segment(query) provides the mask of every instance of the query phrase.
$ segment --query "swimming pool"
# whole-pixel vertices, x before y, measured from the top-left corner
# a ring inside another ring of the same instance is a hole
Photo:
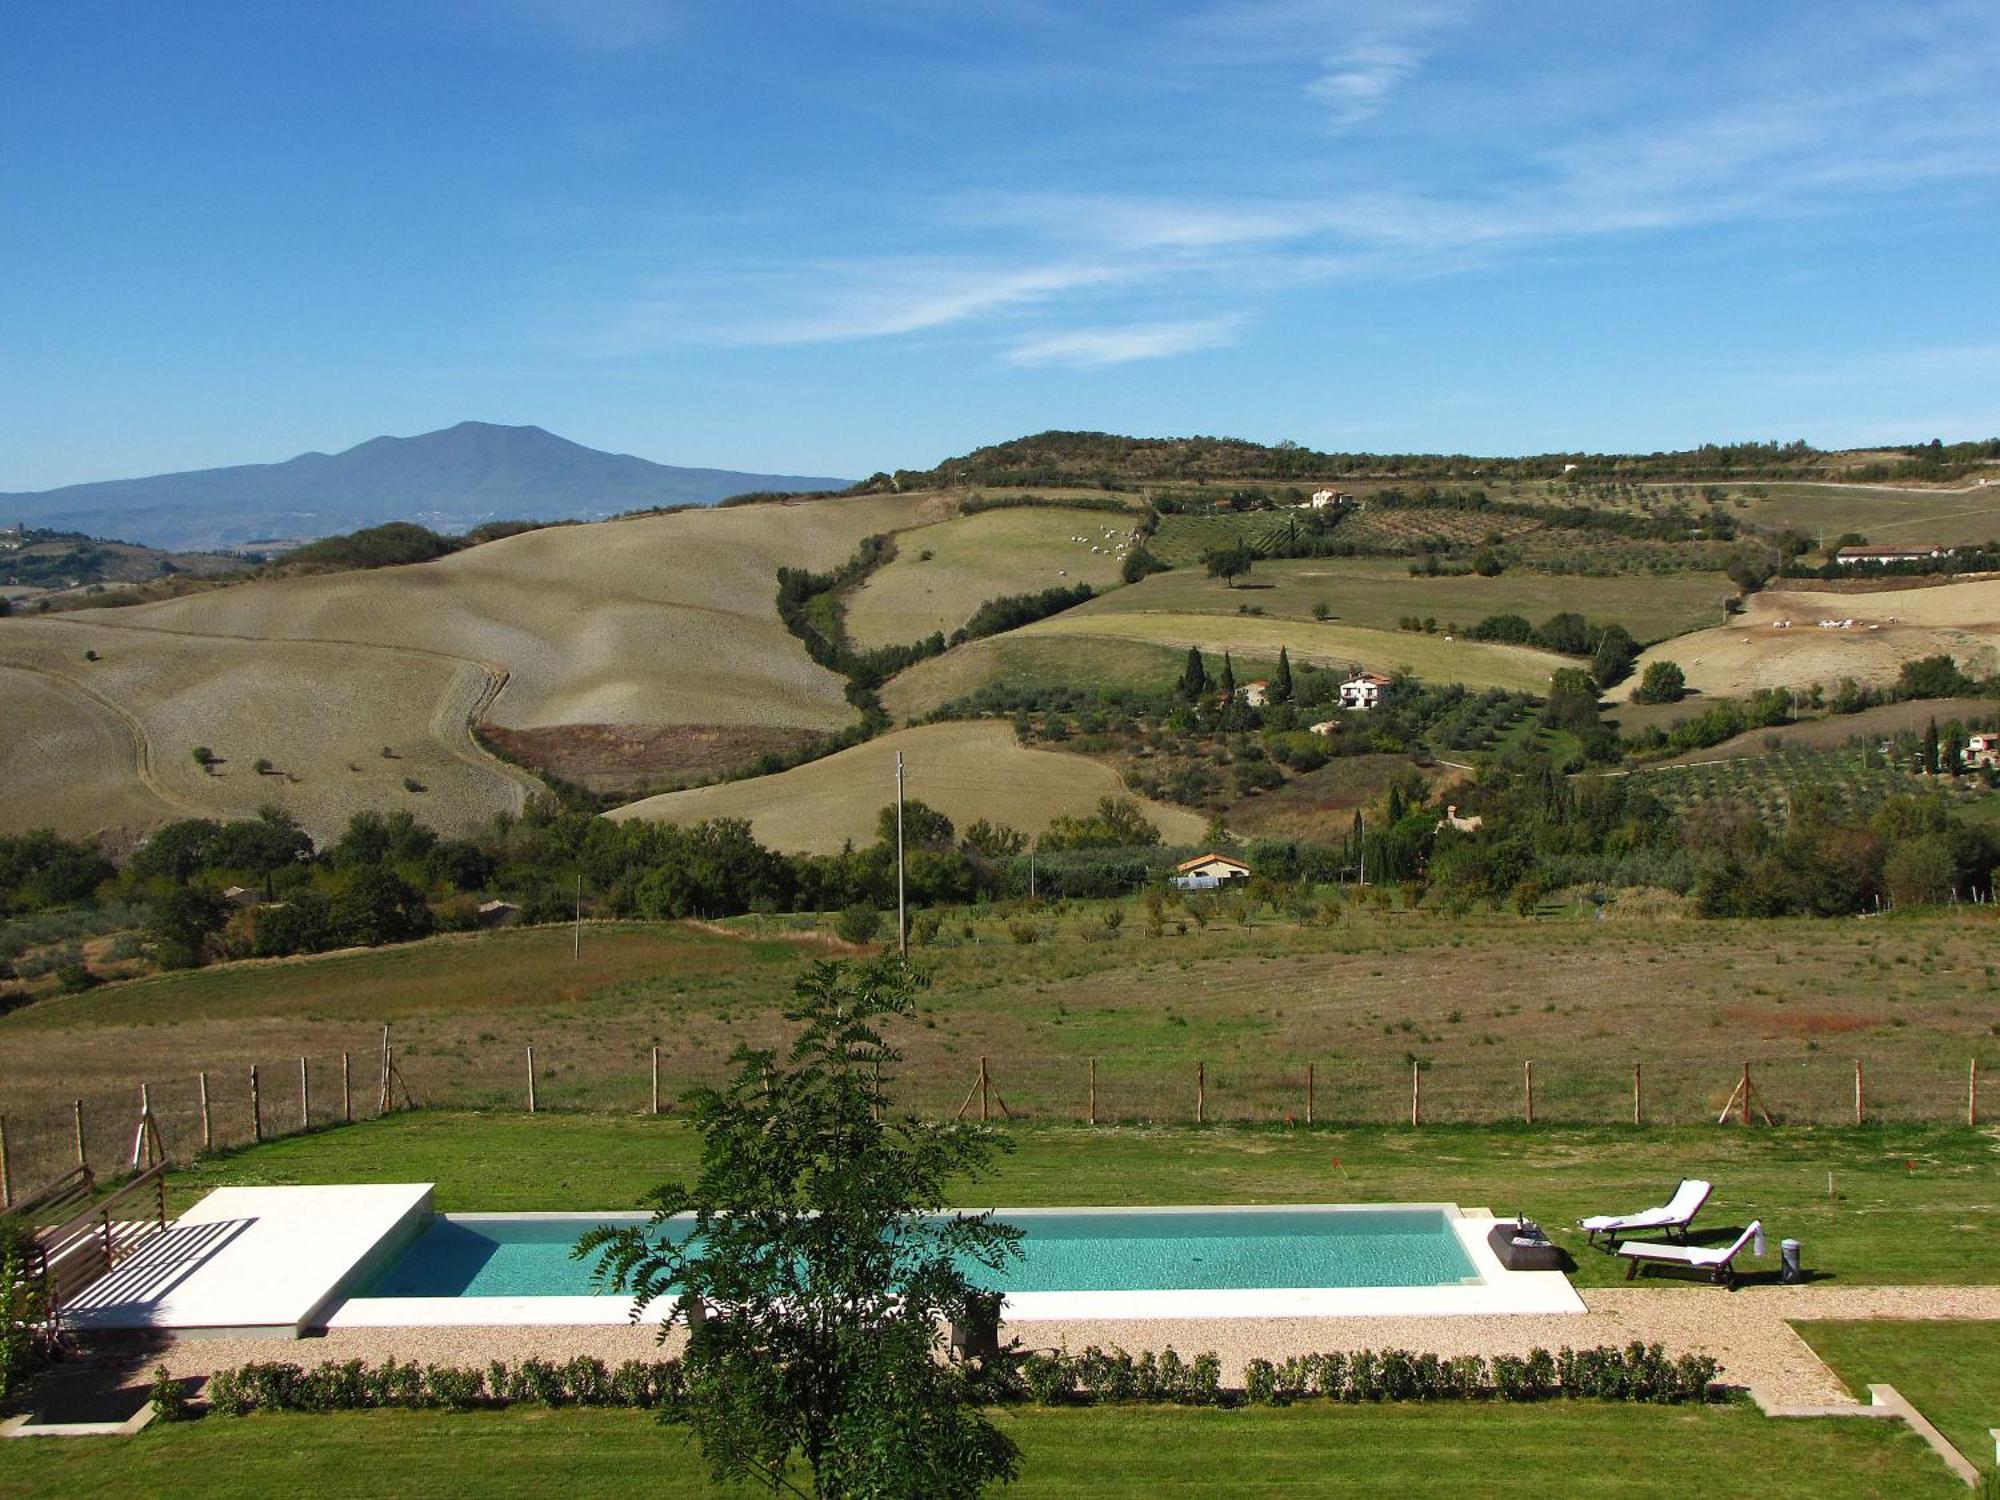
[[[1000,1272],[969,1263],[964,1269],[975,1284],[1007,1293],[1181,1291],[1292,1288],[1406,1287],[1456,1285],[1480,1279],[1451,1223],[1457,1211],[1431,1205],[1317,1208],[1008,1210],[1000,1217],[1024,1231],[1020,1256]],[[591,1265],[569,1255],[581,1231],[593,1224],[644,1224],[645,1216],[463,1216],[438,1217],[400,1259],[385,1269],[361,1295],[377,1298],[591,1296]]]
[[[1560,1272],[1508,1272],[1486,1242],[1492,1216],[1446,1203],[1229,1207],[998,1209],[997,1217],[1024,1230],[1023,1255],[1000,1273],[970,1266],[969,1279],[1002,1292],[1008,1322],[1037,1321],[1583,1313],[1584,1304]],[[360,1289],[326,1318],[326,1327],[619,1324],[632,1317],[630,1297],[593,1291],[590,1264],[569,1258],[578,1235],[595,1224],[646,1224],[642,1214],[441,1214],[376,1265]]]

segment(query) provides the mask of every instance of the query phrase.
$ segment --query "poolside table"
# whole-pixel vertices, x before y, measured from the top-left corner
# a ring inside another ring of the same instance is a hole
[[[1530,1221],[1501,1220],[1489,1231],[1488,1243],[1505,1268],[1511,1271],[1560,1271],[1566,1268],[1565,1252],[1547,1238],[1539,1226]]]

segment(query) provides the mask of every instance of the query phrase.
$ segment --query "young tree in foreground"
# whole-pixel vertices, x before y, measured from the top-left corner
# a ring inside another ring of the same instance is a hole
[[[1018,1471],[1018,1449],[984,1417],[965,1370],[939,1359],[943,1320],[963,1317],[975,1290],[960,1266],[973,1262],[997,1270],[1014,1251],[1020,1232],[982,1215],[946,1214],[947,1183],[981,1173],[1001,1142],[976,1127],[888,1118],[879,1069],[901,1060],[876,1029],[882,1018],[911,1014],[912,978],[900,961],[884,960],[854,967],[819,961],[798,978],[786,1017],[800,1028],[788,1055],[739,1049],[734,1080],[723,1090],[695,1090],[684,1102],[703,1143],[700,1175],[653,1190],[654,1219],[645,1228],[601,1228],[584,1235],[573,1254],[598,1257],[599,1283],[634,1296],[639,1316],[660,1299],[676,1299],[661,1332],[685,1317],[683,1296],[710,1310],[692,1326],[683,1365],[687,1394],[663,1419],[691,1426],[716,1482],[757,1478],[776,1490],[801,1456],[820,1496],[970,1496]]]

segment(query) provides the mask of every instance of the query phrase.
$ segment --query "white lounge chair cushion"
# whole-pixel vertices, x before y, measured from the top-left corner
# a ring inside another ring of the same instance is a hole
[[[1713,1191],[1712,1184],[1702,1179],[1684,1179],[1666,1205],[1623,1215],[1598,1215],[1579,1221],[1581,1227],[1590,1232],[1630,1229],[1643,1229],[1686,1224],[1693,1218]]]
[[[1754,1221],[1742,1231],[1737,1241],[1725,1249],[1709,1247],[1629,1242],[1619,1245],[1617,1254],[1626,1258],[1678,1263],[1699,1268],[1711,1269],[1728,1264],[1761,1229],[1761,1221]]]

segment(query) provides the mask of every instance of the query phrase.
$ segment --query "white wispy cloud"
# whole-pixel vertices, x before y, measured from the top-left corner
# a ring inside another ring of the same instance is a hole
[[[1210,318],[1181,321],[1078,328],[1034,336],[1017,343],[1005,356],[1009,363],[1028,366],[1052,364],[1091,367],[1162,358],[1231,343],[1242,323],[1238,318]]]
[[[1669,67],[1650,73],[1644,58],[1607,61],[1626,70],[1573,116],[1527,120],[1463,150],[1429,135],[1409,156],[1360,154],[1302,131],[1293,154],[1212,194],[1059,189],[976,194],[967,183],[903,208],[880,234],[893,244],[977,244],[978,253],[904,251],[716,265],[639,292],[591,342],[595,352],[619,354],[684,343],[783,345],[893,338],[948,330],[1014,364],[1102,365],[1185,353],[1229,342],[1258,305],[1299,285],[1437,277],[1610,240],[1769,219],[1849,213],[1917,186],[2000,179],[2000,115],[1989,85],[2000,57],[2000,12],[1954,9],[1949,26],[1888,18],[1874,36],[1858,18],[1829,43],[1781,34],[1690,96]],[[1308,102],[1292,107],[1348,126],[1381,112],[1469,10],[1443,0],[1341,4],[1251,0],[1207,9],[1174,33],[1177,47],[1248,69],[1291,63]],[[1866,70],[1835,66],[1858,54],[1872,61]]]

